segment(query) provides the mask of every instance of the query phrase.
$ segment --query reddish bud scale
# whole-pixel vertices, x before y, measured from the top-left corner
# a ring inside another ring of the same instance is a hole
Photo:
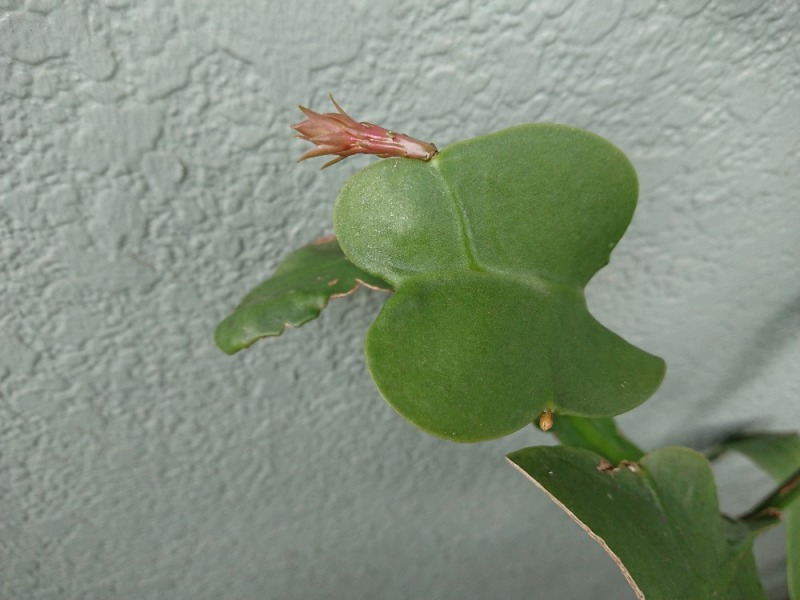
[[[373,154],[382,158],[403,157],[427,161],[434,157],[438,150],[434,144],[422,141],[400,133],[396,133],[374,124],[356,121],[344,112],[331,95],[331,99],[338,112],[321,114],[302,106],[299,107],[308,119],[291,126],[298,132],[297,137],[312,143],[316,146],[303,154],[299,160],[326,155],[333,155],[338,157],[324,164],[322,168],[327,167],[355,154]]]

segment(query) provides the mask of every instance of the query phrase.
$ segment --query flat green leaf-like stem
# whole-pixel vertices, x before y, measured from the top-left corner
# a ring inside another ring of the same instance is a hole
[[[452,145],[428,162],[403,159],[384,160],[358,173],[345,184],[335,205],[334,226],[343,251],[356,265],[397,288],[366,336],[367,364],[382,395],[400,413],[426,432],[458,441],[477,441],[504,436],[530,423],[546,408],[557,414],[608,418],[636,407],[654,393],[664,376],[664,362],[626,342],[594,319],[587,309],[583,288],[596,271],[608,263],[610,253],[630,223],[639,189],[635,172],[622,152],[596,135],[565,125],[525,125]]]
[[[510,454],[508,459],[555,502],[606,550],[621,570],[639,599],[654,600],[765,600],[766,596],[758,578],[752,551],[752,538],[741,524],[727,520],[720,515],[712,473],[708,461],[701,455],[687,448],[673,447],[662,448],[645,456],[638,462],[624,462],[615,467],[598,454],[579,448],[561,446],[529,448]]]
[[[331,237],[316,241],[290,254],[270,278],[250,292],[232,314],[219,325],[215,334],[215,342],[225,353],[232,354],[251,345],[260,338],[281,335],[287,326],[298,327],[318,316],[327,305],[330,299],[350,294],[362,284],[373,289],[389,290],[390,286],[380,279],[363,271],[351,263],[343,254],[335,238]]]
[[[792,475],[800,466],[800,436],[796,433],[758,432],[739,434],[729,437],[718,446],[711,454],[713,458],[729,451],[733,451],[743,454],[769,474],[775,481],[780,482]]]

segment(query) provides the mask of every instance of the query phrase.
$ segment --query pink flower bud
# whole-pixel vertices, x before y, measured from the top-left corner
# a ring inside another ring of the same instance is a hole
[[[336,157],[321,167],[325,168],[355,154],[373,154],[382,158],[403,157],[428,161],[438,152],[436,146],[432,143],[421,141],[403,134],[396,133],[374,124],[356,121],[344,112],[331,95],[330,98],[338,112],[321,114],[300,105],[300,110],[306,115],[307,119],[292,126],[298,133],[297,137],[312,143],[316,146],[302,155],[299,160],[326,155],[336,155]]]

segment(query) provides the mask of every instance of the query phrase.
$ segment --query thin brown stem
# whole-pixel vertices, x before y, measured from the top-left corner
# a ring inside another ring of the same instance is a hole
[[[783,512],[792,502],[797,501],[800,496],[800,468],[785,480],[769,495],[752,509],[743,515],[739,517],[741,520],[748,521],[758,520],[766,518],[781,518]]]

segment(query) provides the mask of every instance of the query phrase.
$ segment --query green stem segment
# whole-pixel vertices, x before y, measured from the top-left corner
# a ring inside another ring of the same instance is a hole
[[[553,425],[551,431],[561,443],[567,446],[578,447],[593,451],[615,464],[625,461],[637,461],[643,457],[644,453],[640,448],[619,432],[613,418],[602,418],[594,419],[556,414],[553,419]]]

